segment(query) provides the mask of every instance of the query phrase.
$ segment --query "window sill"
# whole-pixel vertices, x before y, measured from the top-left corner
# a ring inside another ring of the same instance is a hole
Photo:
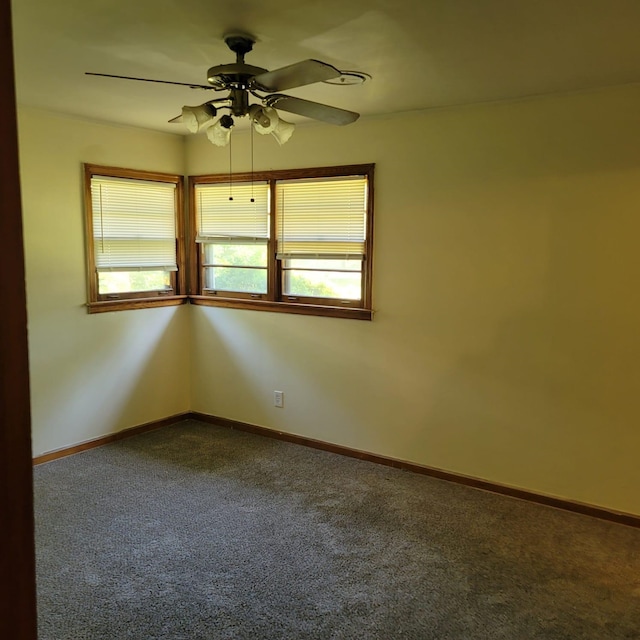
[[[197,305],[272,312],[352,319],[372,321],[373,311],[369,309],[314,305],[249,299],[227,298],[197,295],[193,295],[189,297],[190,303]]]
[[[89,314],[116,311],[181,305],[188,302],[188,297],[184,295],[169,296],[146,298],[124,299],[103,301],[87,303],[87,310]]]
[[[112,300],[87,303],[87,310],[90,314],[107,312],[182,305],[188,303],[196,305],[284,313],[371,321],[373,317],[373,310],[359,308],[339,307],[259,300],[240,299],[195,295],[180,295],[163,297]]]

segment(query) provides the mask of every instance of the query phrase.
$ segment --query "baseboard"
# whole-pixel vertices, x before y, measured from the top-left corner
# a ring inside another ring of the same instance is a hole
[[[178,414],[159,420],[143,424],[72,446],[52,451],[34,458],[32,464],[37,465],[84,451],[189,419],[238,430],[293,443],[420,474],[486,491],[596,518],[640,529],[640,516],[588,504],[547,495],[419,464],[367,452],[281,431],[217,416],[192,411]]]
[[[169,426],[188,419],[192,417],[191,412],[185,412],[165,418],[125,429],[121,431],[93,439],[68,447],[62,448],[34,457],[33,462],[33,466],[78,453],[123,439],[163,427]]]
[[[189,418],[216,425],[244,431],[342,455],[413,472],[498,494],[576,513],[633,527],[640,528],[640,516],[628,513],[611,510],[597,506],[538,493],[469,476],[366,452],[322,441],[216,416],[191,411]]]

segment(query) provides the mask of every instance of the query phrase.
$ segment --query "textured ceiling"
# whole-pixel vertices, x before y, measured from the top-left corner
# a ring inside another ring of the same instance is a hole
[[[640,0],[259,0],[14,0],[12,9],[18,103],[74,115],[184,134],[182,125],[167,125],[167,120],[179,113],[182,104],[198,104],[221,94],[170,86],[85,76],[85,71],[205,84],[207,68],[235,61],[221,38],[230,31],[249,32],[258,39],[246,62],[269,70],[309,58],[321,59],[343,70],[365,71],[373,79],[362,86],[310,85],[287,93],[371,115],[581,90],[640,82]]]

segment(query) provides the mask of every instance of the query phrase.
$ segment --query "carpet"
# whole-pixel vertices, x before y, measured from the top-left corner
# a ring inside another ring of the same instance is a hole
[[[39,640],[360,639],[420,639],[599,640],[640,638],[640,530],[494,494],[408,472],[226,428],[188,421],[41,465],[34,469],[39,627]]]

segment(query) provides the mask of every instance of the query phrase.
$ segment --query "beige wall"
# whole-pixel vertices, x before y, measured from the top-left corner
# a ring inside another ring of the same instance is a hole
[[[635,396],[640,385],[640,301],[637,293],[640,190],[640,88],[636,87],[580,95],[363,120],[349,127],[299,126],[290,142],[280,149],[273,139],[256,136],[255,169],[376,162],[375,319],[368,322],[199,307],[171,308],[89,315],[85,311],[80,165],[82,161],[195,174],[228,171],[228,153],[209,144],[202,135],[186,138],[72,120],[23,109],[20,133],[28,283],[35,454],[190,409],[260,425],[565,498],[640,514],[640,413]],[[249,169],[248,134],[234,131],[234,170]],[[285,391],[285,409],[273,408],[274,389]]]
[[[376,162],[374,322],[367,322],[198,307],[192,308],[192,409],[578,501],[640,514],[640,414],[637,397],[640,384],[640,314],[638,244],[640,229],[640,88],[636,88],[366,120],[345,128],[304,125],[282,149],[271,139],[256,138],[256,169]],[[187,139],[187,171],[192,174],[228,171],[228,155],[200,136]],[[249,168],[248,135],[235,132],[234,170]],[[274,389],[285,391],[285,409],[273,408]]]
[[[188,351],[183,348],[189,337],[189,308],[175,307],[88,315],[86,311],[86,272],[84,260],[83,193],[81,164],[85,162],[179,173],[183,171],[183,138],[179,136],[88,122],[29,109],[19,109],[19,135],[27,281],[32,409],[33,450],[36,455],[189,410],[189,374]]]

